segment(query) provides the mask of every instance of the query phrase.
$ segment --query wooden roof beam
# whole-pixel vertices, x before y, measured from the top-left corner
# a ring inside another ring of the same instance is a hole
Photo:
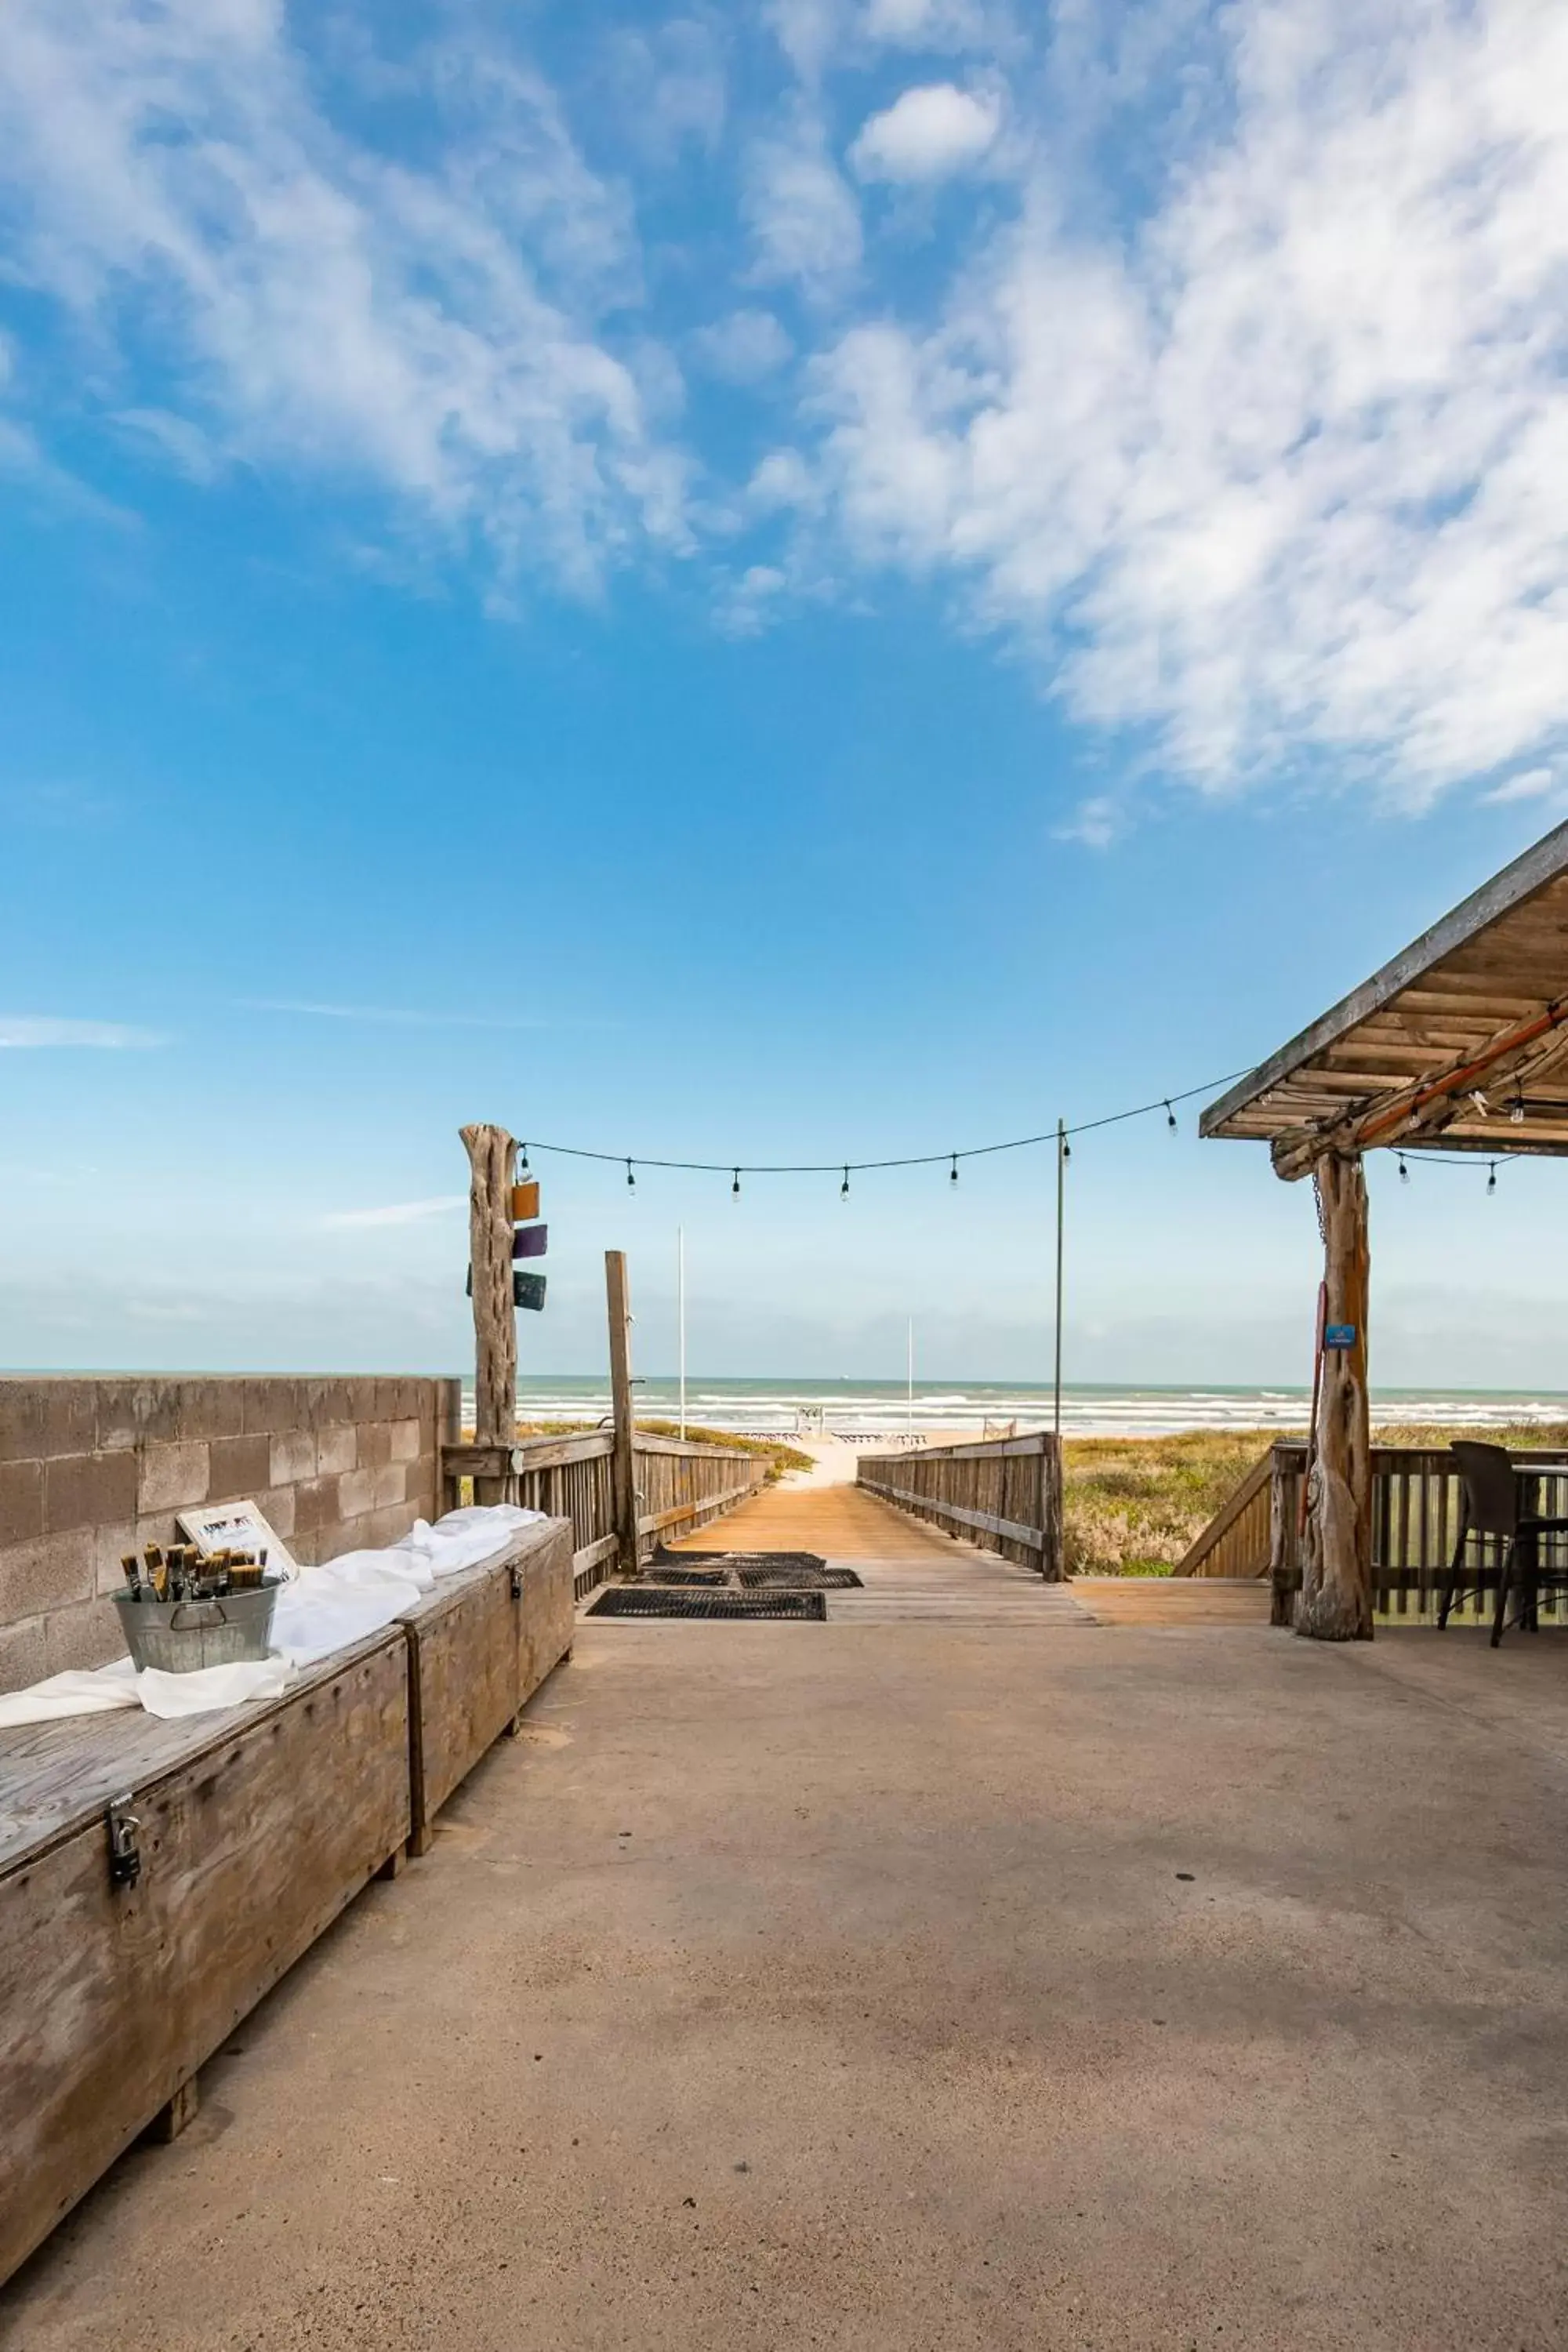
[[[1356,1154],[1373,1145],[1415,1147],[1435,1139],[1451,1123],[1464,1117],[1473,1095],[1511,1078],[1521,1087],[1526,1077],[1555,1057],[1563,1045],[1559,1032],[1568,1018],[1567,999],[1547,1006],[1531,1020],[1500,1033],[1487,1046],[1432,1077],[1394,1089],[1338,1118],[1296,1127],[1275,1138],[1270,1150],[1275,1172],[1285,1181],[1299,1181],[1324,1153]]]

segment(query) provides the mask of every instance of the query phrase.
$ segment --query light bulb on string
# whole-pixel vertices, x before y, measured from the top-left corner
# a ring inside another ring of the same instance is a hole
[[[738,1167],[733,1170],[731,1192],[733,1197],[739,1197],[741,1192],[740,1171]]]
[[[525,1141],[520,1144],[521,1162],[518,1172],[520,1177],[527,1179],[531,1174],[528,1155],[528,1147]]]
[[[1070,1143],[1064,1135],[1061,1143],[1061,1155],[1064,1161],[1068,1160],[1072,1157]]]
[[[959,1181],[958,1158],[955,1152],[952,1158],[952,1163],[950,1172],[950,1184],[956,1185]]]
[[[1497,1179],[1496,1163],[1492,1162],[1489,1164],[1489,1176],[1486,1190],[1489,1194],[1495,1192],[1497,1186]]]
[[[1402,1183],[1408,1184],[1410,1181],[1410,1174],[1404,1153],[1396,1154],[1399,1179]]]
[[[1167,1129],[1173,1133],[1178,1130],[1178,1121],[1172,1107],[1171,1101],[1167,1098],[1164,1102],[1164,1107],[1167,1116]]]
[[[1510,1123],[1517,1126],[1525,1123],[1526,1112],[1524,1099],[1521,1092],[1517,1089],[1510,1112]]]
[[[636,1190],[636,1180],[631,1160],[628,1158],[626,1161],[626,1181],[628,1189]]]
[[[840,1191],[840,1199],[844,1201],[847,1200],[849,1196],[849,1171],[847,1164],[843,1171],[843,1179]]]

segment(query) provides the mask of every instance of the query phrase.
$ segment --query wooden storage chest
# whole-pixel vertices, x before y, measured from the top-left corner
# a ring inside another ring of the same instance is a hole
[[[165,1723],[137,1710],[0,1731],[0,2280],[9,2275],[131,2142],[173,2102],[234,2028],[409,1836],[409,1642],[395,1623],[307,1671],[280,1700]],[[108,1808],[122,1795],[134,1823],[135,1883],[111,1884]]]
[[[552,1520],[521,1531],[495,1559],[447,1579],[400,1620],[408,1643],[410,1730],[410,1853],[423,1854],[431,1841],[433,1817],[478,1760],[513,1722],[529,1697],[572,1646],[574,1618],[571,1528],[565,1520]]]

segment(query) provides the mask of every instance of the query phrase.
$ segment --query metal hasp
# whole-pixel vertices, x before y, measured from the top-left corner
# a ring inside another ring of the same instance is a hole
[[[513,1601],[521,1601],[524,1594],[524,1580],[522,1567],[515,1562],[510,1568],[510,1596]]]
[[[135,1886],[141,1874],[142,1860],[138,1843],[139,1818],[129,1810],[133,1800],[131,1791],[110,1800],[106,1811],[110,1887],[118,1891]]]

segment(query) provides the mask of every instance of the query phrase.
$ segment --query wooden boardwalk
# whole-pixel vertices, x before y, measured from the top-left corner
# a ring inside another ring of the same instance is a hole
[[[805,1550],[857,1570],[865,1589],[829,1594],[828,1622],[847,1623],[940,1622],[1013,1629],[1129,1624],[1144,1626],[1267,1624],[1270,1607],[1268,1582],[1234,1583],[1219,1580],[1080,1578],[1068,1584],[1046,1584],[1033,1570],[947,1537],[851,1484],[781,1486],[752,1496],[726,1517],[671,1549],[688,1551]]]

